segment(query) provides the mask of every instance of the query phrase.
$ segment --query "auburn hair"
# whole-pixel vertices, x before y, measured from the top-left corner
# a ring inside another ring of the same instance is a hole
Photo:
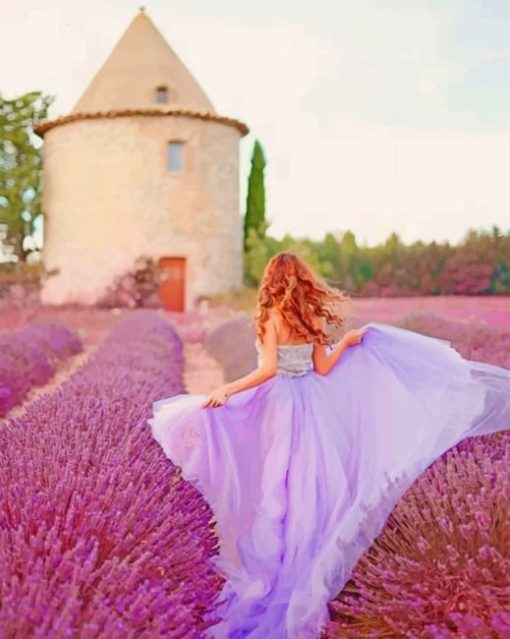
[[[332,287],[314,273],[312,269],[297,255],[288,251],[282,251],[270,258],[265,268],[261,283],[258,290],[256,310],[252,319],[258,338],[262,343],[265,332],[265,325],[272,309],[276,309],[284,322],[294,335],[308,341],[325,345],[332,344],[336,339],[333,333],[327,327],[340,328],[346,321],[340,310],[341,304],[352,301],[343,291]]]

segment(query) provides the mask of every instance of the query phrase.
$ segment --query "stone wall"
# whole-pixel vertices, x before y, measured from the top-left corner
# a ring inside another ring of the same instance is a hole
[[[239,200],[239,130],[225,124],[179,116],[132,116],[108,119],[80,120],[53,128],[45,134],[44,158],[43,207],[45,218],[43,259],[48,268],[60,267],[61,274],[49,280],[42,292],[42,301],[51,304],[67,302],[94,303],[118,274],[130,269],[138,255],[187,257],[186,308],[191,308],[197,296],[222,292],[242,286],[242,219]],[[179,174],[168,173],[166,162],[168,141],[184,141],[184,171]]]

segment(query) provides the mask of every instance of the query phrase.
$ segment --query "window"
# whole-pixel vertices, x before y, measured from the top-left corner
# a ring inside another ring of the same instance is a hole
[[[169,172],[182,172],[183,168],[183,161],[184,143],[176,141],[168,142],[167,155],[167,166]]]
[[[155,95],[155,99],[157,103],[164,103],[168,102],[168,92],[167,87],[163,86],[161,86],[156,88]]]

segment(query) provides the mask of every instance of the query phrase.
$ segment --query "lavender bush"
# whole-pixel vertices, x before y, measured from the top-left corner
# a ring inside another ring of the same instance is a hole
[[[201,637],[214,616],[215,599],[223,583],[209,560],[218,551],[210,509],[196,489],[181,479],[179,473],[152,438],[147,421],[154,400],[183,391],[182,374],[183,363],[182,344],[170,325],[147,311],[139,311],[115,326],[99,349],[61,387],[30,405],[23,417],[7,419],[0,433],[0,625],[2,637],[13,639],[29,637],[58,639],[68,637],[117,639],[142,638],[191,639]]]
[[[432,296],[405,298],[355,298],[354,310],[357,314],[365,319],[387,322],[399,321],[404,316],[417,313],[424,314],[432,314],[462,322],[475,322],[502,328],[510,327],[510,296],[487,296],[436,295]]]
[[[52,378],[59,364],[73,354],[80,352],[83,348],[81,340],[76,333],[61,323],[49,321],[39,321],[31,323],[20,329],[8,332],[0,336],[0,417],[4,416],[12,407],[20,403],[32,388],[46,383]]]
[[[255,344],[256,335],[248,317],[241,317],[224,322],[210,333],[204,343],[206,349],[211,356],[216,359],[223,368],[225,380],[229,382],[248,373],[256,367],[257,359]]]
[[[489,363],[510,368],[510,330],[487,325],[476,322],[459,322],[430,313],[422,313],[418,314],[408,314],[395,324],[431,336],[451,340],[454,346],[465,358]]]
[[[434,639],[473,638],[501,638],[510,636],[510,617],[508,606],[510,599],[510,435],[505,432],[485,437],[470,438],[446,453],[423,473],[396,506],[380,536],[366,555],[359,561],[350,584],[330,607],[333,619],[324,636],[330,639],[344,637],[419,637]]]

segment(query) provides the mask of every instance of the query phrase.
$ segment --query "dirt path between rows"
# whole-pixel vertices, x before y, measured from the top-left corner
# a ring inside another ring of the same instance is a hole
[[[208,353],[204,345],[207,335],[222,323],[239,315],[239,313],[226,308],[220,308],[209,309],[204,313],[194,313],[172,314],[166,318],[178,333],[183,343],[183,349],[185,362],[183,374],[183,379],[186,391],[190,394],[206,394],[225,382],[223,370],[219,363]]]
[[[184,342],[184,350],[185,364],[183,377],[186,390],[189,394],[207,394],[218,386],[224,383],[223,371],[219,364],[209,355],[201,343],[188,343]]]

